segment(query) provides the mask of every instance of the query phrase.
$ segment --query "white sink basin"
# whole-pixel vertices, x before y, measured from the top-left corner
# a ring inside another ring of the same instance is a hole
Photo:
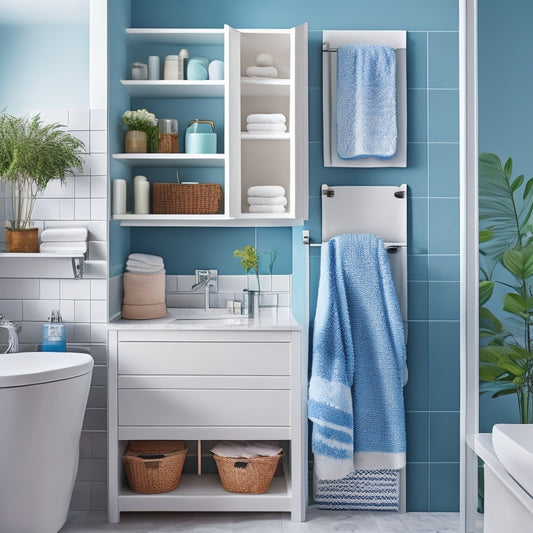
[[[493,426],[492,437],[493,447],[499,460],[505,469],[529,494],[533,496],[533,424],[497,424]]]
[[[186,320],[202,321],[207,320],[214,321],[212,320],[223,321],[222,323],[240,323],[248,317],[245,315],[240,315],[228,313],[227,309],[221,308],[214,308],[207,310],[195,308],[167,308],[167,314],[172,318],[179,321]]]

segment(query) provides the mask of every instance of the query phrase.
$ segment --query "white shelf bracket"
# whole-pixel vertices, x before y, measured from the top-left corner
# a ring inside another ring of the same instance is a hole
[[[73,272],[75,280],[76,279],[82,279],[83,277],[84,265],[84,257],[72,257],[71,259]]]

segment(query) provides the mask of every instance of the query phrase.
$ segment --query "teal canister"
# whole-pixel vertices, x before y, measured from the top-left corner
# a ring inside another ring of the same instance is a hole
[[[193,57],[188,60],[187,67],[187,80],[208,80],[208,74],[209,60],[205,57]]]
[[[215,132],[213,121],[195,119],[189,122],[185,135],[185,152],[193,154],[209,154],[216,153],[217,139],[217,135]]]
[[[59,310],[53,310],[49,318],[47,323],[43,324],[42,329],[42,341],[41,352],[66,352],[66,330]]]

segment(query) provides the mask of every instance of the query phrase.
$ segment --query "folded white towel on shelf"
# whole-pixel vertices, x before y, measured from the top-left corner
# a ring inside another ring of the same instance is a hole
[[[133,253],[128,255],[128,260],[133,260],[146,265],[153,266],[163,266],[163,258],[159,256],[140,253]]]
[[[164,267],[147,267],[129,266],[127,265],[125,271],[129,272],[146,275],[151,275],[165,273],[165,271]]]
[[[76,253],[85,254],[87,251],[87,241],[76,241],[74,242],[63,241],[59,242],[42,242],[40,245],[40,253]]]
[[[251,66],[246,69],[246,75],[249,77],[258,77],[277,78],[278,74],[276,67],[272,66]]]
[[[159,270],[164,267],[163,263],[150,265],[150,264],[134,259],[132,259],[128,258],[126,265],[127,267],[131,267],[144,269],[153,271],[155,270]]]
[[[86,227],[66,227],[62,228],[52,228],[43,230],[41,234],[41,242],[82,242],[87,240],[88,235],[88,231]]]
[[[271,197],[250,196],[248,199],[248,205],[276,205],[287,206],[287,198],[284,196]]]
[[[250,205],[249,208],[249,212],[252,213],[280,213],[285,212],[285,207],[280,205]]]
[[[278,113],[272,113],[268,114],[264,113],[254,113],[256,114],[251,114],[247,116],[247,123],[286,123],[286,118],[284,114]]]
[[[221,441],[214,446],[210,451],[215,454],[222,457],[243,458],[251,458],[261,456],[275,456],[282,452],[282,449],[277,443],[269,441]]]
[[[285,123],[247,123],[247,131],[255,133],[256,132],[285,132],[287,128]]]
[[[247,193],[249,197],[259,196],[260,197],[274,197],[285,196],[285,190],[282,186],[272,185],[265,185],[261,186],[255,186],[249,187]]]

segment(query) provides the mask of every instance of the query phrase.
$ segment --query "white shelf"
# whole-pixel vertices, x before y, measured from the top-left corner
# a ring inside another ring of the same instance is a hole
[[[129,166],[171,167],[224,167],[225,163],[225,154],[198,154],[176,153],[169,154],[149,153],[121,153],[112,155],[113,159],[120,161]]]
[[[223,98],[225,86],[223,80],[207,80],[203,81],[183,80],[174,81],[172,80],[121,80],[122,85],[131,97],[175,98]]]
[[[195,227],[241,227],[250,225],[250,219],[253,219],[254,226],[286,226],[288,220],[291,224],[299,225],[303,225],[303,220],[295,219],[290,213],[272,214],[256,214],[244,213],[238,218],[233,218],[223,215],[135,215],[131,214],[121,215],[114,215],[113,220],[120,221],[120,226],[163,227],[182,227],[186,226]]]
[[[256,140],[260,141],[269,140],[290,140],[291,137],[289,132],[275,133],[261,133],[241,132],[241,140]]]
[[[84,258],[84,254],[80,253],[0,253],[0,258],[57,258]]]
[[[189,28],[179,29],[149,28],[126,28],[126,33],[131,44],[165,44],[200,45],[224,45],[224,29],[193,29]]]
[[[290,79],[274,78],[268,78],[262,79],[245,77],[241,77],[241,94],[244,96],[259,96],[282,97],[288,97],[290,89]]]
[[[291,494],[284,477],[278,476],[274,478],[268,491],[263,494],[244,494],[228,492],[223,489],[218,475],[214,474],[204,475],[182,475],[178,487],[171,492],[156,494],[140,494],[133,491],[126,485],[121,488],[118,495],[118,505],[120,511],[188,511],[195,512],[206,511],[269,511],[286,512],[291,511]]]
[[[7,259],[30,259],[34,260],[65,259],[70,259],[71,261],[72,273],[75,279],[79,279],[83,278],[84,265],[85,259],[85,254],[81,253],[9,253],[0,253],[0,261]],[[4,277],[12,277],[6,269],[2,269]],[[26,277],[22,268],[19,272],[20,277]],[[58,277],[62,277],[64,273],[58,269]]]

